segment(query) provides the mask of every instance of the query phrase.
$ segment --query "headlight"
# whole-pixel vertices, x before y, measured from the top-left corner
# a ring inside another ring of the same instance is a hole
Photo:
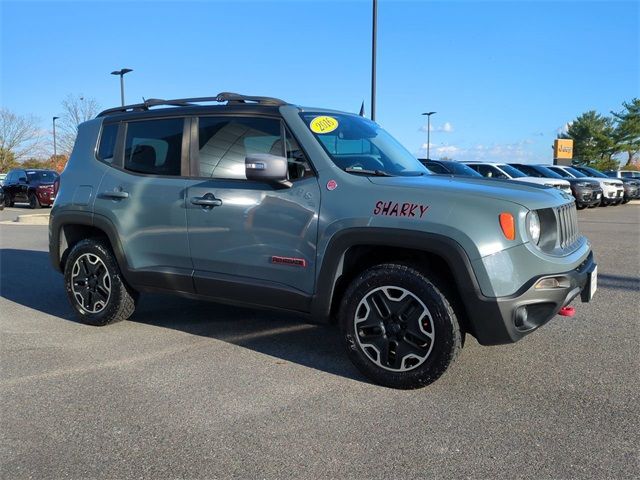
[[[553,184],[547,183],[543,184],[548,187],[555,187],[555,185]]]
[[[535,211],[530,211],[527,216],[526,225],[527,223],[527,229],[530,237],[533,242],[537,245],[540,239],[541,229],[540,219],[538,213]]]
[[[590,185],[586,182],[578,182],[574,184],[576,185],[575,186],[583,188],[588,186]]]

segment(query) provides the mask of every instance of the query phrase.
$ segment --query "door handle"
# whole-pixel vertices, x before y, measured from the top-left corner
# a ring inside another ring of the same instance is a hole
[[[219,206],[223,203],[221,199],[216,199],[213,194],[208,193],[201,197],[192,197],[190,200],[192,204],[211,208]]]
[[[109,191],[101,193],[101,197],[116,199],[125,199],[129,197],[129,193],[125,191]]]

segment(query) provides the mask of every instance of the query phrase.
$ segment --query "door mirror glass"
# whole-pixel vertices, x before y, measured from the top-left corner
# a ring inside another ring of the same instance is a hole
[[[19,177],[19,178],[18,182],[21,183],[28,183],[28,181],[26,177]]]
[[[287,180],[288,168],[287,158],[269,154],[252,154],[245,157],[245,172],[247,180],[260,181],[270,183],[278,183],[290,187],[291,183]]]

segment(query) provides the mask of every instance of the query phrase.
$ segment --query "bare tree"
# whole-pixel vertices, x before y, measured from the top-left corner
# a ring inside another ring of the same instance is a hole
[[[32,116],[22,116],[14,113],[6,109],[0,109],[0,161],[3,165],[10,160],[18,162],[26,158],[39,156],[42,152],[43,140],[42,132],[39,128],[39,119]]]
[[[67,155],[71,153],[78,131],[79,124],[94,118],[99,111],[100,107],[95,99],[86,97],[82,95],[75,96],[70,93],[62,102],[63,113],[62,113],[59,124],[60,133],[57,137],[59,146],[61,152]]]

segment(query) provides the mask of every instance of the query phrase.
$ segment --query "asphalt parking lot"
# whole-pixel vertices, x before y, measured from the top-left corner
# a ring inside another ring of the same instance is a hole
[[[560,317],[515,345],[482,348],[470,336],[457,362],[436,384],[418,391],[396,391],[369,384],[345,358],[335,328],[304,324],[294,316],[169,297],[144,295],[132,320],[101,329],[77,323],[67,302],[61,276],[49,267],[46,226],[0,224],[0,469],[3,478],[439,478],[635,478],[639,477],[640,331],[638,311],[640,287],[640,204],[579,211],[580,229],[591,239],[599,267],[599,289],[592,304],[577,304],[575,317]],[[7,220],[30,210],[15,207],[0,213],[0,220]]]

